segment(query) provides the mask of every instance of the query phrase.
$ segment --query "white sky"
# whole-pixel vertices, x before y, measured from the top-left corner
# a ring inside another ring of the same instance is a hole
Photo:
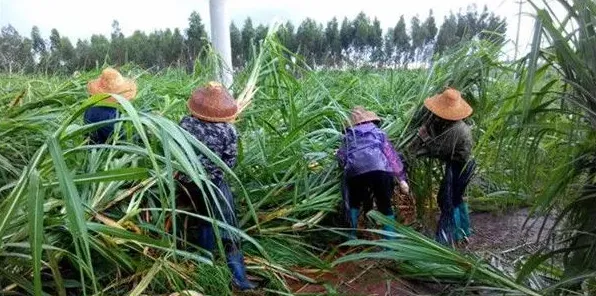
[[[74,44],[77,38],[87,38],[93,34],[99,33],[109,36],[111,29],[111,24],[114,19],[118,20],[124,34],[128,35],[138,29],[148,32],[153,30],[177,27],[183,29],[187,27],[189,14],[194,10],[198,11],[209,31],[209,0],[173,0],[161,1],[139,0],[104,0],[100,1],[76,0],[0,0],[0,27],[10,23],[23,35],[29,36],[32,26],[37,25],[46,39],[51,29],[56,27],[62,36],[68,36]],[[517,0],[364,0],[356,1],[344,0],[228,0],[228,10],[231,17],[239,26],[248,15],[257,23],[268,23],[281,20],[292,20],[296,27],[303,18],[310,17],[324,24],[334,16],[341,20],[345,16],[352,18],[362,10],[368,15],[379,19],[384,30],[395,25],[400,15],[405,15],[407,21],[417,13],[423,20],[428,14],[429,9],[433,9],[437,24],[441,24],[444,16],[451,11],[455,12],[475,3],[480,11],[485,4],[493,12],[507,18],[509,24],[508,33],[510,39],[514,42],[517,25],[518,7]],[[521,23],[520,46],[523,50],[531,40],[533,20],[527,13],[533,13],[531,6],[524,3]],[[511,43],[507,48],[511,51],[513,47]]]

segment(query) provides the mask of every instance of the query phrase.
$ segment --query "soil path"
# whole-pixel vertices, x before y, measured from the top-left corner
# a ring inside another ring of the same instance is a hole
[[[507,253],[518,253],[523,251],[530,252],[541,245],[540,241],[544,241],[545,237],[552,228],[554,223],[552,219],[545,220],[543,217],[533,217],[527,219],[530,214],[529,209],[521,209],[500,214],[492,213],[475,213],[471,214],[472,223],[474,230],[474,234],[471,238],[467,249],[471,251],[478,252]]]
[[[396,266],[395,262],[370,261],[353,262],[340,265],[330,272],[317,274],[306,274],[318,281],[318,284],[306,284],[302,282],[289,282],[295,295],[409,295],[438,295],[446,292],[449,288],[443,285],[423,283],[401,279],[393,270]],[[468,246],[462,251],[485,252],[496,253],[517,256],[521,253],[532,251],[535,247],[542,225],[543,219],[531,219],[526,222],[529,212],[526,208],[501,214],[485,213],[472,213],[471,216],[474,233]],[[545,231],[552,227],[552,221],[547,221]]]

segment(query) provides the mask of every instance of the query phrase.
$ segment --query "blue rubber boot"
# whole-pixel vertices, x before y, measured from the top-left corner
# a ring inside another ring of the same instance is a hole
[[[357,231],[358,226],[359,212],[360,212],[358,208],[351,208],[350,211],[350,221],[352,229],[349,234],[349,239],[352,240],[353,240],[357,239]]]
[[[384,225],[382,228],[383,231],[395,233],[397,232],[394,226],[392,225]],[[384,235],[384,238],[387,240],[392,240],[396,238],[395,236],[389,235]],[[389,219],[391,219],[391,221],[395,221],[395,215],[391,214],[393,215],[384,215]]]
[[[198,243],[200,247],[212,253],[215,248],[215,237],[213,229],[211,225],[200,225],[198,231]]]
[[[463,232],[466,237],[470,237],[472,233],[471,229],[471,225],[470,221],[468,204],[464,201],[458,206],[460,215],[460,226],[463,231]]]
[[[454,228],[454,236],[455,242],[458,242],[464,239],[464,233],[461,224],[461,215],[459,207],[455,207],[453,210],[453,218],[455,227]]]
[[[246,272],[246,267],[244,262],[244,258],[240,250],[235,249],[226,254],[228,268],[229,268],[232,274],[232,280],[234,287],[242,291],[251,290],[258,288],[256,284],[247,279]]]

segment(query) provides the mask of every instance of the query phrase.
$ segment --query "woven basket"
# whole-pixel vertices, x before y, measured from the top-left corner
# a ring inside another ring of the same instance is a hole
[[[406,225],[413,224],[416,220],[416,203],[414,197],[410,194],[402,194],[396,186],[392,200],[392,204],[397,217],[399,222]]]

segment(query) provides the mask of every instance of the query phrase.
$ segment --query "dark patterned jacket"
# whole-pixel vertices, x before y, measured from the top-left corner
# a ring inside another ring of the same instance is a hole
[[[236,165],[237,149],[237,142],[238,138],[236,130],[231,123],[221,123],[207,122],[190,116],[186,116],[180,121],[180,126],[187,131],[204,144],[220,158],[228,167],[232,168]],[[215,183],[222,181],[224,176],[224,172],[220,167],[204,156],[200,156],[200,160],[205,169],[210,175],[211,180]],[[186,182],[192,182],[188,176],[181,173],[180,180]]]
[[[471,156],[473,144],[473,140],[470,126],[461,120],[452,122],[440,121],[436,121],[428,126],[429,139],[425,141],[418,137],[414,141],[411,146],[418,156],[425,155],[447,161],[455,161],[463,163],[467,162]]]

